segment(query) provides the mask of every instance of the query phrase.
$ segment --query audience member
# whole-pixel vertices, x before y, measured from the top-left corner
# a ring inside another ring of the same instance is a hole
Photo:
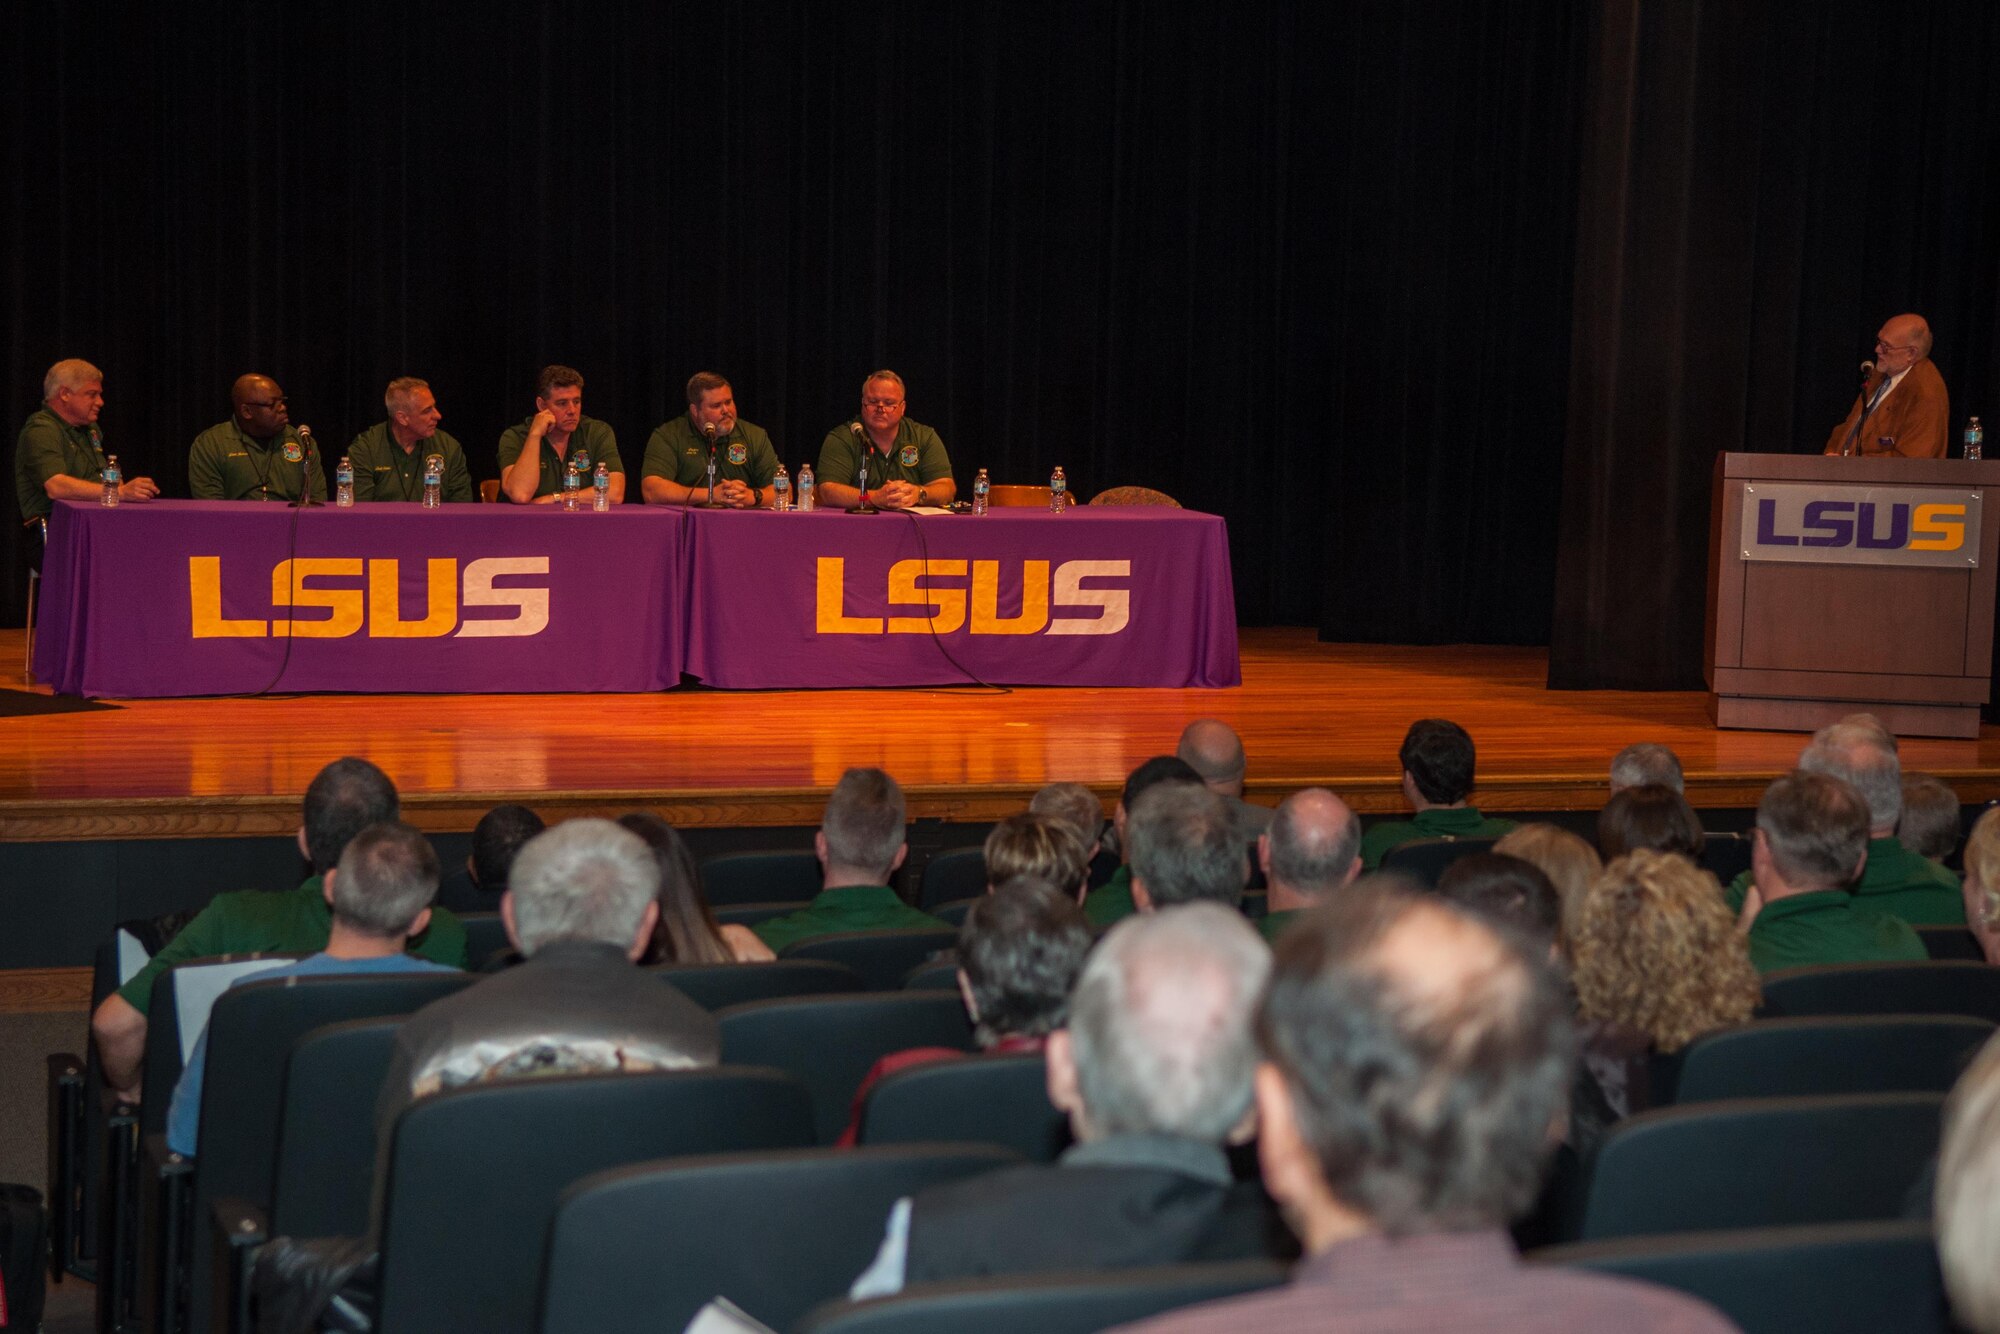
[[[1653,1102],[1653,1056],[1675,1054],[1706,1032],[1749,1021],[1762,996],[1747,944],[1722,901],[1713,877],[1675,854],[1641,848],[1610,863],[1582,895],[1568,924],[1568,954],[1580,1019],[1585,1023],[1584,1060],[1615,1113],[1621,1117],[1645,1110]]]
[[[1486,818],[1467,802],[1475,784],[1476,751],[1471,736],[1458,724],[1442,719],[1420,719],[1409,727],[1399,752],[1403,794],[1416,813],[1411,820],[1379,823],[1366,831],[1361,848],[1365,868],[1374,869],[1388,852],[1405,843],[1428,838],[1496,838],[1515,827],[1512,821]]]
[[[1247,758],[1240,736],[1231,726],[1215,718],[1204,718],[1188,723],[1177,742],[1176,755],[1196,771],[1206,786],[1228,802],[1240,836],[1247,845],[1255,840],[1269,824],[1274,813],[1271,808],[1248,802],[1244,798]]]
[[[1133,1328],[1156,1334],[1234,1334],[1246,1330],[1477,1330],[1490,1332],[1618,1329],[1624,1334],[1731,1330],[1729,1323],[1691,1298],[1624,1279],[1520,1261],[1505,1228],[1534,1202],[1569,1083],[1574,1041],[1563,991],[1542,961],[1508,935],[1429,897],[1360,886],[1299,921],[1282,939],[1256,1024],[1263,1060],[1255,1076],[1263,1176],[1308,1253],[1285,1288],[1178,1311]]]
[[[547,827],[538,813],[519,804],[503,804],[487,811],[474,827],[469,854],[462,870],[443,878],[436,903],[457,912],[497,912],[500,896],[506,892],[509,872],[520,847]]]
[[[1059,818],[1070,826],[1086,849],[1087,861],[1094,860],[1102,848],[1105,823],[1101,801],[1089,788],[1079,783],[1058,782],[1045,785],[1034,794],[1029,805],[1029,812]]]
[[[1760,973],[1807,965],[1872,961],[1919,961],[1928,957],[1925,948],[1910,926],[1898,917],[1875,911],[1847,890],[1861,875],[1869,854],[1870,810],[1860,793],[1840,778],[1804,770],[1771,783],[1758,807],[1752,855],[1752,884],[1743,903],[1740,927],[1747,930],[1750,958]]]
[[[1956,1084],[1946,1104],[1934,1208],[1934,1222],[1939,1258],[1954,1318],[1969,1334],[2000,1334],[2000,1038],[1988,1042]]]
[[[906,904],[887,882],[907,857],[905,801],[901,789],[890,775],[878,769],[853,767],[845,772],[829,797],[820,830],[815,834],[815,849],[823,870],[823,890],[805,909],[758,923],[753,931],[773,952],[804,939],[845,932],[907,928],[944,928],[946,924]]]
[[[1684,778],[1680,760],[1673,750],[1663,744],[1644,742],[1626,746],[1611,761],[1609,776],[1610,791],[1614,795],[1627,788],[1649,785],[1665,786],[1677,793],[1684,793]]]
[[[1706,835],[1695,812],[1682,794],[1665,785],[1647,784],[1623,788],[1613,795],[1599,814],[1597,824],[1598,851],[1606,863],[1640,847],[1678,854],[1698,864],[1705,850]]]
[[[1257,841],[1257,856],[1268,886],[1267,915],[1254,923],[1267,940],[1274,940],[1298,914],[1352,883],[1361,872],[1359,818],[1338,796],[1323,788],[1306,788],[1280,802],[1268,827]]]
[[[1200,775],[1184,761],[1174,756],[1156,756],[1145,761],[1128,775],[1115,808],[1108,840],[1122,858],[1118,870],[1106,884],[1090,892],[1085,901],[1085,912],[1094,928],[1108,926],[1138,911],[1131,892],[1131,858],[1125,834],[1131,811],[1138,799],[1149,789],[1162,783],[1201,784]]]
[[[107,1087],[123,1099],[138,1100],[148,1012],[154,981],[166,969],[199,957],[260,952],[308,954],[326,948],[332,932],[332,915],[322,884],[323,874],[336,866],[349,841],[366,826],[396,819],[400,810],[395,786],[379,768],[365,760],[349,757],[331,762],[314,777],[305,794],[297,844],[314,872],[295,891],[245,891],[219,894],[93,1014],[92,1026]],[[410,951],[437,963],[459,969],[467,961],[463,926],[448,910],[434,909],[428,927],[411,941]]]
[[[1896,740],[1870,715],[1853,715],[1816,733],[1799,757],[1799,771],[1833,777],[1851,785],[1866,802],[1870,826],[1866,866],[1852,893],[1861,906],[1900,918],[1913,925],[1965,925],[1958,877],[1906,848],[1895,834],[1902,806],[1902,778]],[[1749,887],[1748,874],[1734,880],[1729,891],[1732,909],[1740,906]]]
[[[1088,923],[1074,899],[1049,881],[1019,875],[996,886],[970,908],[960,931],[957,952],[959,986],[981,1050],[991,1054],[1040,1053],[1048,1034],[1066,1023],[1070,994],[1093,942]],[[924,1047],[889,1053],[876,1062],[855,1092],[849,1124],[837,1143],[844,1146],[856,1143],[868,1094],[881,1077],[912,1066],[965,1056],[956,1048]]]
[[[1440,898],[1473,915],[1507,928],[1554,959],[1561,912],[1561,898],[1552,882],[1534,863],[1500,852],[1471,853],[1452,862],[1441,875],[1435,891]]]
[[[337,865],[322,875],[323,893],[332,913],[326,949],[305,959],[238,979],[232,986],[278,979],[343,974],[384,974],[457,971],[405,953],[407,942],[427,927],[439,881],[439,864],[432,846],[420,832],[401,822],[385,822],[366,827],[348,842]],[[166,1132],[168,1147],[191,1157],[196,1151],[209,1033],[204,1027],[172,1097]]]
[[[1533,823],[1523,825],[1503,836],[1495,843],[1493,851],[1520,858],[1540,868],[1557,890],[1562,906],[1558,943],[1564,950],[1574,933],[1576,916],[1590,882],[1601,871],[1603,864],[1597,851],[1588,841],[1571,831],[1552,824]]]
[[[1988,964],[2000,965],[2000,807],[1989,807],[1979,818],[1967,840],[1963,858],[1965,871],[1962,887],[1962,896],[1968,927],[1978,941]]]
[[[917,1281],[1060,1269],[1100,1269],[1268,1255],[1278,1233],[1261,1189],[1233,1182],[1223,1144],[1247,1131],[1254,1055],[1247,1028],[1269,965],[1268,951],[1240,915],[1215,904],[1195,904],[1119,923],[1086,962],[1070,1003],[1069,1027],[1050,1033],[1045,1051],[1051,1102],[1068,1114],[1077,1143],[1055,1165],[1027,1165],[924,1191],[895,1205],[878,1259],[854,1285],[855,1297],[885,1295]]]
[[[642,964],[748,962],[770,961],[776,956],[747,926],[718,924],[702,890],[697,866],[684,840],[669,823],[655,814],[636,812],[621,816],[616,823],[638,836],[654,853],[660,874],[659,911],[651,945]]]
[[[1246,853],[1233,816],[1223,799],[1203,786],[1170,783],[1157,785],[1140,797],[1126,825],[1132,900],[1141,913],[1199,900],[1212,900],[1233,908],[1240,907],[1249,869]]]
[[[1030,876],[1057,886],[1081,906],[1087,887],[1090,855],[1084,843],[1077,836],[1073,826],[1058,817],[1030,812],[1010,816],[997,823],[984,842],[983,853],[988,889],[1019,876]]]
[[[1911,852],[1941,866],[1957,849],[1961,834],[1961,804],[1955,790],[1930,774],[1904,773],[1902,790],[1902,809],[1896,828],[1896,838]]]

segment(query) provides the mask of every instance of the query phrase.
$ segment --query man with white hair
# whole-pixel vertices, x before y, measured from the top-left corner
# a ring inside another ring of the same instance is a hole
[[[1817,731],[1799,757],[1798,770],[1839,779],[1855,789],[1867,805],[1870,824],[1865,866],[1850,890],[1857,907],[1899,918],[1913,926],[1962,926],[1966,924],[1961,886],[1957,875],[1906,848],[1896,832],[1903,804],[1902,774],[1895,737],[1859,714]],[[1727,893],[1731,909],[1740,911],[1753,875],[1746,871],[1731,884]]]
[[[1948,389],[1930,357],[1934,338],[1925,318],[1912,312],[1891,317],[1878,331],[1873,358],[1862,389],[1844,420],[1832,431],[1822,452],[1827,455],[1885,456],[1915,458],[1943,458],[1946,452],[1950,416]]]
[[[895,1205],[878,1259],[853,1287],[855,1297],[887,1295],[909,1283],[992,1274],[1137,1266],[1270,1255],[1283,1233],[1254,1183],[1234,1183],[1223,1145],[1248,1131],[1254,1058],[1248,1026],[1269,967],[1269,953],[1240,915],[1217,904],[1195,904],[1124,920],[1108,934],[1086,963],[1071,1000],[1068,1026],[1049,1035],[1045,1053],[1050,1101],[1067,1114],[1077,1143],[1053,1165],[1026,1165],[923,1191]]]
[[[377,1144],[387,1147],[397,1115],[415,1098],[475,1083],[527,1075],[659,1070],[714,1065],[719,1058],[719,1031],[713,1016],[679,992],[633,966],[649,947],[658,914],[659,869],[654,853],[638,836],[610,821],[578,818],[555,827],[525,843],[514,863],[500,908],[509,939],[527,961],[419,1010],[401,1028],[376,1112]]]
[[[102,371],[87,361],[69,358],[52,365],[43,380],[43,406],[26,419],[17,438],[15,465],[17,496],[23,519],[30,522],[48,516],[56,499],[92,500],[102,495],[102,474],[106,465],[102,435],[97,423],[104,401]],[[158,496],[158,488],[150,478],[134,477],[120,485],[120,499],[143,501]]]
[[[1200,900],[1214,901],[1235,909],[1240,906],[1250,867],[1235,818],[1221,796],[1197,784],[1166,782],[1148,789],[1135,803],[1125,827],[1130,864],[1130,892],[1137,911],[1143,913]]]
[[[1250,803],[1244,799],[1247,758],[1240,736],[1233,728],[1219,719],[1203,718],[1189,723],[1182,731],[1175,754],[1195,769],[1207,786],[1227,801],[1246,844],[1254,841],[1272,819],[1271,808]]]
[[[1626,746],[1612,759],[1609,771],[1609,785],[1612,796],[1628,788],[1652,785],[1667,787],[1678,793],[1684,793],[1685,783],[1681,762],[1672,749],[1660,743],[1642,742]]]

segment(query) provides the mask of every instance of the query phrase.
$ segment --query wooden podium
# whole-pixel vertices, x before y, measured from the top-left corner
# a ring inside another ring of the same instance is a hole
[[[1896,734],[1975,738],[1990,688],[2000,521],[1982,522],[1985,496],[2000,491],[2000,462],[1727,453],[1716,461],[1711,519],[1705,670],[1712,716],[1719,727],[1811,731],[1852,712],[1872,711]]]

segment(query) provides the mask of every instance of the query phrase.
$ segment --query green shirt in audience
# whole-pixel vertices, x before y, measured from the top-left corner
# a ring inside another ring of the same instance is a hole
[[[1928,957],[1925,947],[1908,922],[1862,907],[1847,891],[1836,889],[1797,894],[1763,905],[1750,929],[1747,942],[1753,964],[1761,974],[1796,967],[1843,963],[1925,961]]]
[[[1914,926],[1966,926],[1960,880],[1952,872],[1908,850],[1897,837],[1871,838],[1862,878],[1851,890],[1856,902],[1865,908],[1897,917]],[[1725,891],[1725,899],[1732,912],[1740,911],[1753,877],[1747,870],[1735,878]]]
[[[1093,927],[1102,928],[1110,926],[1137,912],[1131,889],[1131,869],[1129,865],[1121,865],[1106,884],[1089,892],[1084,905],[1085,916]]]
[[[1418,812],[1409,821],[1393,821],[1376,824],[1365,832],[1362,843],[1364,869],[1375,869],[1386,854],[1402,844],[1420,840],[1437,838],[1482,839],[1497,838],[1516,828],[1515,822],[1503,819],[1488,819],[1473,807],[1428,808]]]
[[[755,924],[751,930],[776,953],[799,941],[837,933],[914,928],[950,929],[949,925],[904,903],[892,888],[885,886],[845,886],[823,890],[804,909]]]

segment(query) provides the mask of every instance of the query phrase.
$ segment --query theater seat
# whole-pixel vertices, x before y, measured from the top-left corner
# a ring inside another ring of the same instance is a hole
[[[1444,837],[1417,840],[1397,846],[1385,854],[1380,865],[1380,870],[1410,876],[1429,886],[1435,886],[1446,868],[1461,857],[1491,851],[1497,839],[1461,839]]]
[[[1287,1280],[1287,1267],[1272,1261],[1255,1260],[1104,1272],[1070,1272],[914,1285],[894,1297],[860,1302],[842,1300],[818,1307],[794,1328],[795,1334],[980,1334],[1088,1334],[1183,1307],[1280,1286]]]
[[[961,900],[975,899],[986,892],[987,879],[982,846],[946,850],[931,858],[923,870],[918,906],[930,912],[936,905]]]
[[[858,1142],[865,1145],[935,1141],[983,1142],[1003,1145],[1035,1161],[1051,1162],[1071,1142],[1067,1117],[1048,1101],[1045,1060],[1039,1053],[1011,1055],[983,1055],[916,1066],[887,1075],[870,1090],[863,1111]]]
[[[727,904],[810,900],[822,890],[823,873],[813,850],[768,850],[723,854],[705,859],[698,868],[703,892],[711,907]]]
[[[799,959],[749,963],[669,964],[653,966],[647,970],[710,1011],[753,1001],[824,994],[862,992],[869,989],[864,979],[846,965],[817,960]]]
[[[1948,1092],[1973,1055],[1995,1031],[1994,1023],[1960,1016],[1891,1015],[1816,1017],[1765,1020],[1705,1035],[1684,1049],[1673,1102],[1678,1105],[1726,1099],[1885,1092]]]
[[[2000,1024],[2000,970],[1982,962],[1932,961],[1888,964],[1869,963],[1841,964],[1781,970],[1764,976],[1761,1017],[1824,1015],[1935,1014],[1964,1015]]]
[[[781,960],[817,959],[842,964],[860,974],[872,990],[898,989],[909,972],[940,952],[956,946],[957,930],[947,927],[913,928],[834,933],[797,941],[778,951]]]
[[[817,1303],[842,1296],[875,1256],[893,1203],[927,1187],[1017,1164],[1020,1157],[994,1146],[925,1144],[884,1148],[725,1155],[629,1167],[592,1175],[563,1194],[552,1230],[540,1328],[544,1334],[650,1334],[681,1329],[704,1304],[721,1294],[770,1327],[782,1330]]]

